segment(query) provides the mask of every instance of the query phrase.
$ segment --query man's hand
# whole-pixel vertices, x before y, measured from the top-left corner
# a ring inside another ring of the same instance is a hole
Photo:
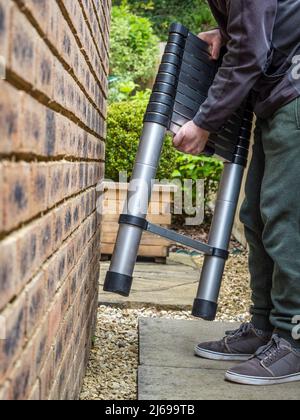
[[[173,143],[174,145],[179,151],[184,153],[198,156],[203,152],[205,148],[209,138],[209,132],[199,127],[192,121],[190,121],[182,127],[178,133],[174,138]]]
[[[201,33],[197,36],[208,44],[210,48],[210,52],[213,59],[216,60],[219,58],[221,49],[223,45],[223,41],[220,30],[216,29],[206,32]]]

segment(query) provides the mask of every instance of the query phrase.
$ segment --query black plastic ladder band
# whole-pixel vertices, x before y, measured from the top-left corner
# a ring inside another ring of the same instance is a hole
[[[122,214],[119,220],[119,224],[124,224],[133,226],[141,229],[148,232],[165,238],[178,243],[182,244],[198,251],[208,256],[212,256],[220,258],[228,261],[229,256],[229,252],[226,250],[215,248],[209,245],[193,239],[184,235],[179,234],[175,232],[150,223],[146,219],[134,216]]]

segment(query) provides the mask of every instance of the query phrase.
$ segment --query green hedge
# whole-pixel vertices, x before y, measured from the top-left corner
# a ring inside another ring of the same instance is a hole
[[[123,102],[114,103],[109,106],[108,121],[108,131],[106,147],[106,177],[117,182],[119,179],[119,172],[123,171],[127,171],[129,177],[131,177],[140,138],[143,126],[143,120],[149,97],[149,92],[144,92],[139,94],[131,100]],[[186,179],[205,179],[205,192],[207,198],[211,193],[217,190],[223,167],[223,165],[219,160],[202,156],[197,157],[188,155],[181,154],[174,149],[171,138],[168,136],[165,142],[160,165],[157,177],[160,180],[165,179],[170,180],[179,178],[182,182]]]
[[[141,16],[149,18],[153,22],[155,31],[161,40],[166,40],[169,26],[172,22],[177,21],[187,26],[192,31],[196,33],[216,25],[206,0],[125,0],[115,0],[114,4],[118,5],[127,3],[131,11]]]
[[[172,179],[179,179],[183,182],[185,179],[200,180],[204,179],[205,193],[205,197],[208,201],[211,195],[211,194],[217,192],[220,180],[223,170],[223,163],[218,159],[208,157],[204,156],[194,156],[182,154],[178,154],[176,161],[176,165],[175,169],[172,174]]]
[[[146,98],[142,98],[130,101],[111,104],[109,107],[108,120],[108,133],[106,147],[106,177],[117,182],[119,179],[119,171],[127,171],[130,178],[131,177],[143,125],[143,120],[148,101]],[[164,179],[170,179],[176,165],[176,161],[177,153],[173,147],[169,136],[165,142],[157,178],[161,180]]]
[[[158,44],[158,39],[155,35],[153,30],[151,21],[146,18],[137,16],[130,12],[128,6],[121,6],[119,7],[113,7],[112,14],[111,39],[110,64],[110,71],[111,75],[116,76],[121,80],[130,80],[141,85],[145,84],[153,77],[159,53]]]

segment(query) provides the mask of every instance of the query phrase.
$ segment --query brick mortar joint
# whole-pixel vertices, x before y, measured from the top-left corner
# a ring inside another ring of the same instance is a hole
[[[88,17],[85,11],[85,8],[81,0],[78,0],[78,2],[81,7],[84,18],[89,28],[89,29],[97,50],[99,52],[98,56],[99,55],[101,59],[101,57],[99,49],[97,45],[97,42],[94,35],[94,32]],[[105,48],[106,55],[109,56],[108,50],[106,45],[104,37],[103,32],[101,29],[99,18],[96,12],[96,8],[94,3],[92,0],[91,3],[93,8],[94,14],[98,24],[99,32],[101,35],[102,40]],[[105,18],[105,22],[106,24],[106,20]],[[107,28],[106,28],[107,30],[109,29]]]
[[[21,12],[26,16],[28,20],[32,25],[32,26],[37,32],[53,54],[60,62],[63,66],[67,73],[69,73],[73,78],[86,97],[98,112],[100,111],[97,106],[90,97],[88,93],[85,91],[84,87],[81,83],[77,78],[73,70],[69,65],[62,57],[59,52],[54,45],[50,42],[33,15],[26,7],[25,3],[21,0],[14,0],[18,7]],[[97,76],[96,72],[92,68],[91,70],[96,82],[98,86],[101,90],[105,98],[107,98],[107,94],[103,88],[100,81]],[[86,62],[89,67],[91,66],[89,59],[87,62],[86,57],[82,54],[84,57]],[[69,26],[74,36],[75,36],[71,27]],[[104,67],[103,69],[104,73],[105,71]],[[83,52],[80,47],[81,52]]]
[[[72,200],[82,196],[82,195],[87,194],[91,192],[97,188],[98,184],[98,183],[91,186],[90,186],[83,190],[81,190],[77,193],[70,196],[66,197],[62,200],[50,208],[46,209],[33,217],[20,224],[20,225],[13,229],[7,232],[0,232],[0,241],[6,240],[7,239],[11,236],[19,232],[24,229],[25,229],[33,223],[37,221],[58,209]]]
[[[70,163],[105,163],[105,159],[99,157],[98,159],[94,158],[82,158],[70,155],[47,156],[24,153],[20,152],[20,153],[13,152],[8,154],[0,153],[0,163],[10,162],[11,163],[19,163],[23,162],[28,163],[46,163],[44,164],[51,163],[65,163],[63,162]]]
[[[62,115],[67,118],[88,133],[92,135],[97,139],[102,140],[102,137],[87,126],[74,114],[59,104],[51,100],[45,93],[35,90],[33,90],[31,85],[29,85],[26,81],[16,74],[9,69],[7,69],[6,82],[10,83],[13,87],[26,93],[43,105],[55,112]],[[104,121],[106,118],[106,116],[102,116]]]
[[[48,305],[48,309],[40,321],[37,325],[35,330],[30,337],[26,339],[16,358],[15,362],[11,365],[6,373],[2,383],[1,382],[0,387],[13,378],[12,374],[16,368],[19,363],[19,359],[21,354],[27,350],[33,342],[36,334],[43,323],[47,321],[47,318],[51,312],[53,306],[54,300]],[[62,328],[67,320],[67,318],[70,314],[72,309],[76,306],[74,302],[73,304],[69,306],[67,311],[65,312],[64,316],[59,324],[60,328]],[[47,361],[47,356],[39,368],[36,376],[33,381],[33,386],[34,386],[36,379],[40,379],[40,375]],[[55,350],[56,341],[53,341],[48,348],[49,352]],[[78,330],[74,328],[72,334],[70,338],[70,343],[76,336],[75,331]],[[90,317],[90,312],[85,318],[86,322],[85,325],[87,328],[88,324],[87,322]],[[58,372],[63,363],[63,361],[58,364],[57,370]],[[81,294],[82,290],[80,288],[76,296],[77,297]],[[84,329],[82,335],[80,336],[81,340],[85,333],[86,329]],[[58,296],[63,285],[57,292],[55,296]],[[92,241],[95,235],[90,239],[88,244]],[[97,286],[94,291],[97,293]],[[89,300],[92,301],[93,297]],[[93,260],[91,258],[90,262]],[[79,318],[75,320],[78,321]]]
[[[91,2],[96,20],[97,20],[98,26],[105,49],[105,51],[108,58],[109,56],[109,49],[107,45],[106,44],[105,37],[103,31],[103,30],[101,27],[101,25],[99,17],[96,6],[94,2],[94,0],[91,0]],[[106,18],[104,18],[105,22],[106,28],[105,28],[108,35],[109,35],[109,27],[108,29]],[[105,16],[105,14],[103,10],[103,15]],[[102,4],[101,2],[101,7],[103,7]]]
[[[91,71],[95,78],[98,79],[96,71],[93,67],[88,55],[83,46],[81,42],[81,39],[77,32],[77,31],[64,5],[62,0],[56,0],[59,7],[63,16],[71,30],[80,49],[85,59],[85,60],[91,69]],[[97,52],[102,69],[104,73],[107,77],[107,73],[103,65],[101,57],[98,53],[100,52],[97,48]],[[102,87],[100,88],[103,92],[106,99],[107,99],[107,92],[104,91]]]
[[[103,13],[105,19],[107,31],[109,28],[109,22],[108,22],[106,14],[103,3],[102,4],[102,0],[100,3]],[[110,13],[112,8],[112,4],[110,1],[109,7],[108,10],[110,15]]]
[[[47,305],[48,309],[45,313],[41,320],[38,324],[35,329],[31,334],[30,337],[26,337],[24,345],[21,349],[25,350],[31,340],[34,336],[40,325],[41,325],[45,322],[47,317],[51,311],[52,308],[55,303],[55,299],[59,294],[63,288],[66,280],[68,276],[77,264],[75,263],[70,270],[65,276],[64,279],[56,291],[50,302],[49,301]],[[24,286],[21,290],[16,297],[15,297],[4,307],[2,311],[0,311],[0,315],[4,313],[8,309],[12,306],[25,291],[26,287],[31,283],[35,276],[33,276]],[[97,236],[100,225],[88,240],[85,245],[86,248],[90,245]],[[49,259],[44,262],[39,269],[39,272],[43,271],[45,266],[49,260],[59,254],[59,250],[58,250],[50,256]],[[80,227],[78,227],[63,243],[63,245],[72,240],[75,235],[78,231]],[[95,214],[91,213],[82,223],[84,223]],[[86,249],[80,254],[78,260],[80,260],[86,251]],[[97,254],[97,252],[90,258],[89,264]],[[10,371],[14,369],[11,368]]]

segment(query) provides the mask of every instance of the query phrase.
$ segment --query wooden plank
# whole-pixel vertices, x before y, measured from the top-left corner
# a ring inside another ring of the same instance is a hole
[[[150,246],[152,247],[146,246],[140,246],[139,252],[138,255],[144,257],[149,257],[153,258],[158,257],[167,257],[168,255],[168,249],[167,247],[157,246]],[[112,254],[114,250],[114,246],[113,244],[109,244],[103,243],[101,246],[101,253],[104,254],[108,255],[112,255]]]
[[[103,207],[102,205],[103,211],[105,213],[116,213],[121,214],[124,210],[125,204],[125,200],[104,199],[103,203]],[[163,214],[170,214],[171,212],[171,202],[154,202],[152,201],[149,206],[148,213],[150,214],[154,214],[158,215]]]
[[[104,187],[102,187],[105,195],[105,199],[120,200],[125,201],[127,197],[128,184],[120,184],[104,183]],[[176,186],[159,185],[154,187],[151,199],[152,202],[161,202],[168,203],[173,202],[173,196],[175,191],[178,191]]]
[[[156,246],[165,246],[167,247],[171,245],[171,242],[166,239],[153,235],[146,233],[144,233],[142,238],[141,245]],[[112,233],[106,232],[102,232],[101,241],[104,243],[111,244],[115,244],[117,236],[117,232],[110,232]]]

